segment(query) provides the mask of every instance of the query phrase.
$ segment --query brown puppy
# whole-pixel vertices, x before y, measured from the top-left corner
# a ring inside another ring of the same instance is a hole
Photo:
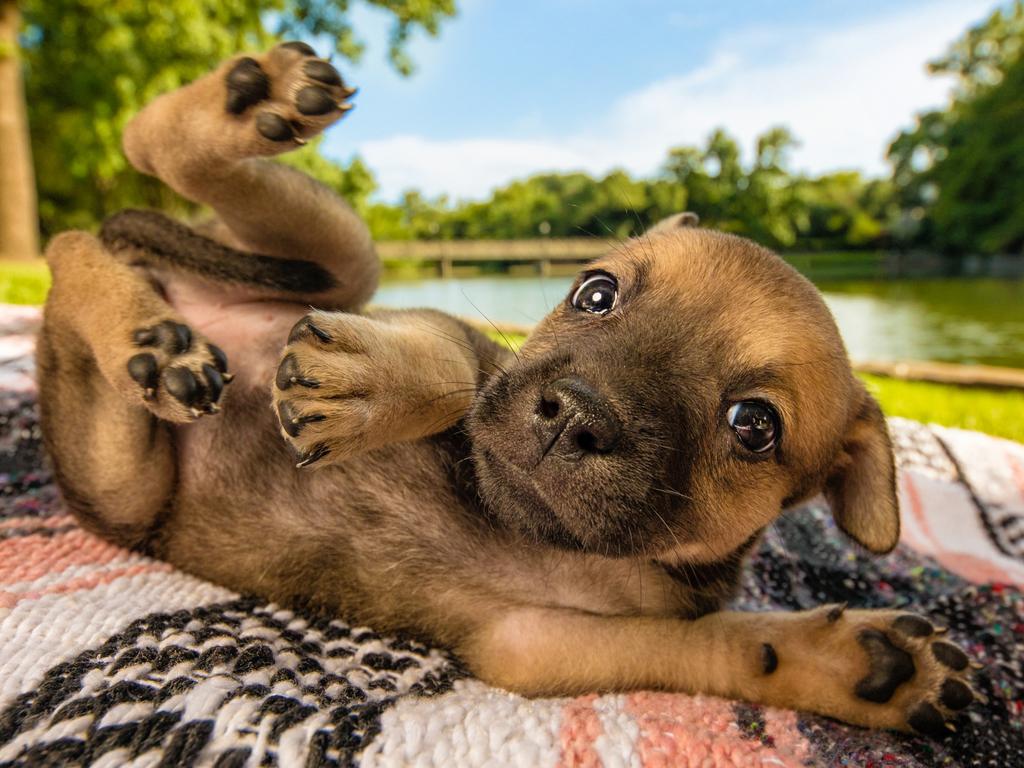
[[[85,526],[122,544],[139,548],[234,589],[319,608],[386,630],[408,630],[455,649],[481,678],[522,693],[556,695],[647,688],[708,693],[817,712],[862,725],[942,734],[946,720],[971,701],[966,656],[917,615],[832,607],[795,614],[718,612],[759,533],[788,506],[824,491],[843,530],[873,552],[888,552],[898,540],[893,460],[882,414],[852,374],[833,321],[814,288],[776,256],[745,240],[686,227],[682,216],[590,265],[517,355],[454,318],[432,311],[355,313],[374,291],[378,267],[366,229],[341,200],[298,172],[258,157],[285,152],[342,116],[352,91],[305,45],[292,43],[259,57],[234,59],[206,78],[155,101],[127,128],[124,145],[133,164],[216,211],[219,218],[198,233],[154,214],[125,213],[106,223],[100,240],[79,232],[56,237],[47,254],[55,277],[39,345],[39,382],[45,439],[65,498]]]

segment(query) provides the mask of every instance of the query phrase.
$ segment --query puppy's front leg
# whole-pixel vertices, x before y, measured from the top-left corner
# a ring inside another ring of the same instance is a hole
[[[274,381],[273,396],[283,435],[299,454],[299,466],[323,465],[392,443],[414,440],[444,431],[462,419],[471,405],[478,386],[509,353],[469,326],[443,313],[428,310],[379,311],[366,316],[335,312],[313,312],[301,320],[292,330]]]
[[[974,700],[964,675],[969,661],[961,649],[939,638],[939,633],[922,617],[901,612],[849,610],[827,606],[818,610],[795,613],[713,613],[694,621],[652,617],[608,617],[559,609],[517,608],[478,629],[460,649],[473,671],[488,682],[527,695],[537,695],[654,689],[715,695],[822,714],[859,725],[943,735],[946,720]]]

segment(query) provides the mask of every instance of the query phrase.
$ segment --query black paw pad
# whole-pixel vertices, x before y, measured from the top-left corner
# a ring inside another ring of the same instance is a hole
[[[968,658],[962,650],[953,644],[946,642],[936,642],[931,645],[932,653],[936,660],[942,664],[956,671],[962,671],[968,667]]]
[[[159,347],[169,354],[182,354],[190,349],[192,341],[192,332],[187,325],[168,320],[148,328],[136,330],[133,334],[133,340],[136,345],[143,347]]]
[[[289,122],[280,116],[274,113],[264,112],[257,117],[256,122],[257,131],[266,139],[277,142],[294,139],[295,133]]]
[[[937,738],[942,738],[948,733],[943,716],[933,705],[925,702],[918,705],[909,713],[908,723],[912,728],[920,733]]]
[[[324,343],[329,343],[333,341],[333,337],[330,334],[316,326],[308,317],[303,317],[292,327],[286,343],[290,344],[302,338],[309,332]]]
[[[219,372],[222,374],[226,372],[228,366],[227,361],[227,357],[223,350],[214,344],[208,344],[207,348],[210,355],[214,360],[214,364]]]
[[[305,377],[300,372],[294,355],[289,354],[284,358],[279,366],[275,379],[276,386],[280,389],[284,390],[295,384],[310,388],[317,388],[321,384],[317,380]]]
[[[778,659],[777,654],[773,646],[767,642],[761,645],[761,659],[763,672],[765,675],[772,674],[778,668]]]
[[[299,461],[296,465],[297,469],[307,467],[323,458],[329,454],[331,450],[325,445],[318,445],[309,452],[299,457]]]
[[[128,373],[134,381],[144,388],[147,399],[153,398],[158,383],[159,375],[158,365],[155,356],[150,353],[139,353],[130,358],[127,364]]]
[[[238,62],[226,76],[227,94],[226,109],[233,114],[240,114],[253,105],[268,98],[270,94],[270,83],[266,75],[255,60],[249,57],[245,57]]]
[[[202,399],[204,392],[202,387],[192,371],[183,367],[173,367],[166,370],[163,375],[163,383],[166,390],[169,394],[184,404],[190,406],[194,406]]]
[[[327,417],[322,414],[314,414],[303,416],[297,416],[290,404],[286,402],[281,402],[278,406],[278,416],[282,427],[287,434],[292,437],[298,437],[306,424],[323,421]]]
[[[297,422],[293,409],[285,400],[278,404],[277,410],[280,423],[285,432],[292,437],[297,437],[301,432],[302,425]]]
[[[946,679],[942,686],[940,696],[940,702],[949,709],[958,710],[966,707],[975,699],[969,687],[961,681],[953,679]]]
[[[341,86],[343,82],[339,72],[333,66],[326,62],[321,60],[308,61],[304,66],[304,71],[307,76],[312,79],[328,85]]]
[[[336,108],[336,103],[329,93],[323,89],[315,86],[307,86],[298,92],[295,103],[299,112],[305,115],[313,116],[326,114]]]
[[[858,641],[867,653],[869,659],[870,673],[856,684],[855,693],[859,698],[878,703],[883,703],[890,700],[898,687],[911,678],[915,672],[915,666],[910,654],[894,645],[883,632],[868,628],[858,635]]]
[[[909,614],[897,617],[892,625],[893,629],[909,637],[927,637],[934,633],[934,628],[932,624],[922,617],[912,614]]]
[[[300,41],[290,41],[280,45],[281,48],[293,50],[308,56],[316,56],[316,51],[311,46],[304,42]]]
[[[208,364],[203,364],[201,368],[205,379],[210,401],[212,403],[216,402],[220,397],[224,386],[224,381],[220,373],[215,367]]]

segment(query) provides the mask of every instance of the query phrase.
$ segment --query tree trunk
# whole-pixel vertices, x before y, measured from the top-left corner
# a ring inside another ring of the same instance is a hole
[[[36,192],[32,161],[18,41],[20,18],[16,0],[0,0],[0,259],[33,258],[39,256],[39,239]]]

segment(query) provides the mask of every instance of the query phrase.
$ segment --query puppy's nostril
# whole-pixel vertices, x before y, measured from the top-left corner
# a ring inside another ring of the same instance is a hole
[[[599,450],[596,436],[588,430],[580,430],[575,436],[575,441],[578,448],[586,453],[595,453]]]
[[[539,412],[545,419],[553,419],[557,417],[561,409],[560,403],[556,400],[543,397],[542,396],[539,407]]]

